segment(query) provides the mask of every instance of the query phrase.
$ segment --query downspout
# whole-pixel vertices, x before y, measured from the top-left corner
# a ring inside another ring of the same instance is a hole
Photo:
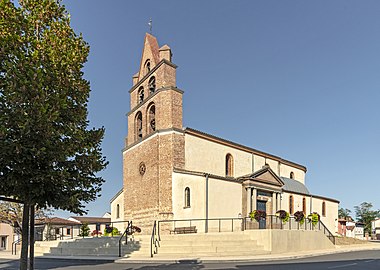
[[[209,216],[208,209],[208,184],[209,174],[206,173],[205,176],[205,233],[208,233],[208,214]]]
[[[312,201],[313,197],[314,196],[310,195],[310,215],[313,211],[312,210]]]

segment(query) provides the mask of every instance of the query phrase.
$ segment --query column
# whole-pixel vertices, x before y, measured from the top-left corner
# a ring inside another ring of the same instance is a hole
[[[272,214],[274,215],[276,213],[277,209],[277,194],[278,193],[274,192],[272,194]]]
[[[251,210],[254,211],[252,210],[256,210],[257,204],[257,190],[256,188],[252,188],[251,206]]]
[[[248,187],[247,188],[246,194],[247,196],[247,217],[252,210],[250,209],[252,209],[251,206],[251,200],[252,188]]]
[[[277,210],[281,210],[281,193],[277,193]]]

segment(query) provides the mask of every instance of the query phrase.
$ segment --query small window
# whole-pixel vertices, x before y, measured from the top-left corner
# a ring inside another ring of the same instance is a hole
[[[326,203],[324,202],[322,202],[322,216],[324,216],[325,218],[326,214]]]
[[[289,197],[289,213],[292,215],[294,212],[294,199],[292,195]]]
[[[139,104],[143,102],[144,100],[144,90],[143,86],[141,86],[138,91],[138,102]]]
[[[290,179],[294,179],[294,172],[290,172]]]
[[[55,234],[60,234],[60,229],[59,228],[55,228]]]
[[[149,127],[148,128],[149,132],[152,132],[156,130],[156,126],[155,113],[155,105],[153,104],[149,106],[148,113],[148,123]]]
[[[183,207],[188,208],[190,207],[190,189],[191,188],[187,187],[185,189],[185,206]]]
[[[72,229],[68,228],[66,230],[66,235],[71,235],[71,230]]]
[[[303,212],[306,216],[306,198],[303,198],[303,205],[302,203],[303,207]]]
[[[142,139],[142,114],[143,113],[139,112],[136,114],[135,121],[135,140],[138,141]]]
[[[148,83],[149,87],[149,93],[151,94],[155,92],[156,90],[156,81],[154,76],[149,79],[149,85]]]
[[[145,63],[145,67],[144,65],[145,69],[145,75],[148,74],[151,70],[151,66],[150,59],[147,59]]]
[[[233,175],[233,156],[231,154],[227,154],[226,157],[225,163],[226,161],[225,168],[226,176],[228,176],[232,177]]]
[[[120,206],[121,205],[117,204],[116,209],[116,217],[117,219],[120,218]]]

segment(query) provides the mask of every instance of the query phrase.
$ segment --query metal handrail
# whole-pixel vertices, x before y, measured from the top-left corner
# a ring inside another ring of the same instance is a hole
[[[269,220],[270,229],[274,229],[274,225],[279,225],[279,229],[300,230],[314,230],[316,229],[323,232],[330,241],[335,245],[335,237],[324,224],[320,219],[316,225],[314,225],[305,217],[304,223],[301,226],[300,222],[296,221],[294,217],[289,217],[289,219],[285,224],[278,216],[274,215],[267,215],[265,219],[265,220]],[[245,217],[244,224],[245,229],[247,229],[247,220],[251,220],[250,217]],[[297,225],[292,227],[292,224]]]
[[[127,244],[128,238],[128,233],[131,232],[132,232],[132,221],[128,221],[128,223],[127,227],[119,239],[119,257],[121,257],[121,246],[122,240],[125,234],[126,241],[125,239],[125,244]]]
[[[159,241],[160,241],[158,237],[157,230],[157,221],[154,221],[152,232],[151,239],[150,247],[151,257],[153,257],[153,255],[158,253],[158,247],[160,246]]]
[[[221,232],[221,221],[225,221],[226,220],[231,221],[231,230],[233,233],[234,229],[234,220],[240,220],[242,223],[244,225],[243,220],[244,222],[244,218],[243,217],[239,217],[237,218],[212,218],[206,219],[202,218],[188,219],[166,220],[162,220],[158,221],[157,225],[158,229],[157,228],[158,241],[162,240],[161,239],[161,235],[160,231],[161,223],[173,223],[175,227],[175,223],[178,222],[189,222],[189,226],[191,227],[192,226],[192,222],[201,221],[219,221],[218,224],[218,231]],[[245,226],[241,226],[241,230],[244,231],[244,227]]]
[[[336,240],[335,237],[325,225],[320,219],[319,222],[319,228],[320,230],[320,225],[322,225],[324,229],[324,233],[334,245],[336,244]],[[327,235],[326,233],[327,231]]]
[[[22,240],[22,238],[20,238],[17,240],[12,242],[12,255],[16,255],[17,251],[17,247],[16,247]]]

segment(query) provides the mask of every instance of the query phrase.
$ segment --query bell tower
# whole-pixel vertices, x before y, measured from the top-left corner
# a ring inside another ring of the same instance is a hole
[[[125,220],[132,220],[138,226],[151,228],[154,220],[172,218],[172,176],[173,168],[184,168],[184,135],[182,127],[182,99],[183,91],[176,87],[176,65],[172,63],[172,53],[169,46],[165,45],[160,48],[155,37],[147,33],[145,37],[143,50],[138,72],[133,77],[133,87],[129,90],[130,96],[130,110],[127,114],[128,120],[128,131],[125,148],[123,150],[123,180]]]

